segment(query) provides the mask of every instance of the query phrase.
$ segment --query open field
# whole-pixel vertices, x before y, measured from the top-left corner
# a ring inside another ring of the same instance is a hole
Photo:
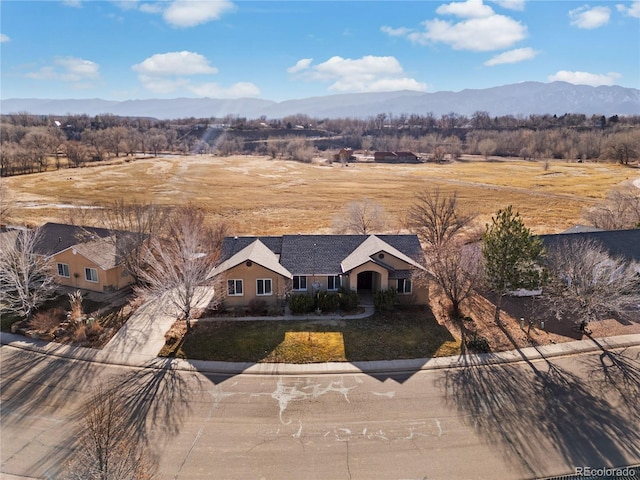
[[[258,157],[186,156],[180,157],[143,159],[107,165],[2,178],[2,187],[14,203],[10,218],[15,223],[39,224],[48,221],[67,221],[73,206],[100,207],[118,199],[148,201],[170,205],[192,203],[207,208],[213,219],[228,220],[236,234],[330,233],[332,218],[350,201],[371,198],[383,205],[393,223],[392,230],[402,228],[402,221],[415,193],[426,187],[437,187],[445,193],[456,191],[462,208],[478,214],[481,223],[489,221],[492,214],[510,204],[520,212],[528,226],[536,233],[556,233],[579,223],[583,209],[598,202],[614,186],[636,179],[640,174],[638,169],[611,164],[551,162],[545,171],[543,163],[518,160],[465,160],[450,164],[391,165],[385,164],[316,165]]]

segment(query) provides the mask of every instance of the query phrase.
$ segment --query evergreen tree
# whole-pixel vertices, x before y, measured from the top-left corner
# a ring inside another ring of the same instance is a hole
[[[488,285],[498,296],[496,303],[495,319],[496,323],[500,323],[499,317],[503,296],[509,292],[523,288],[531,289],[540,287],[545,277],[544,272],[540,265],[541,258],[544,254],[544,249],[542,241],[539,237],[533,236],[524,223],[518,212],[514,212],[509,205],[506,209],[497,211],[496,216],[492,217],[492,223],[487,225],[483,236],[482,249],[485,262],[485,272]]]

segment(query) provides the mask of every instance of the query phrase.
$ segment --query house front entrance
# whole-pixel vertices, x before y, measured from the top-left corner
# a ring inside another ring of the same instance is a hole
[[[364,271],[357,274],[357,294],[369,294],[374,293],[380,289],[380,274],[376,272],[372,271]]]

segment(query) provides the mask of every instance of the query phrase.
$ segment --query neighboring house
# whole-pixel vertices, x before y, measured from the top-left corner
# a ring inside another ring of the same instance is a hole
[[[46,257],[51,260],[54,270],[54,275],[58,284],[66,286],[100,292],[114,291],[129,285],[133,282],[133,278],[124,266],[124,260],[116,247],[120,237],[126,236],[126,232],[119,232],[116,236],[109,229],[90,227],[83,227],[71,225],[54,223],[47,223],[40,228],[41,236],[36,246],[36,253]]]
[[[560,234],[546,235],[540,235],[547,249],[564,242],[569,241],[574,241],[582,239],[589,239],[599,242],[613,256],[621,257],[628,261],[640,262],[640,229],[624,230],[611,230],[607,231],[599,230],[591,230],[591,227],[575,227]]]
[[[417,163],[419,159],[418,156],[411,152],[402,151],[398,152],[380,151],[376,151],[374,154],[374,161],[384,163]]]
[[[355,160],[354,153],[353,149],[347,148],[342,148],[338,153],[334,155],[334,161],[343,163],[347,163],[351,161]]]
[[[224,239],[221,254],[221,263],[212,271],[212,276],[221,276],[224,293],[224,308],[247,306],[253,299],[261,299],[271,304],[275,304],[290,292],[312,294],[320,290],[335,291],[342,287],[364,295],[391,288],[397,288],[400,298],[407,302],[426,304],[428,299],[427,287],[415,285],[412,274],[417,270],[424,270],[422,248],[416,235],[285,235],[276,237],[228,237]]]

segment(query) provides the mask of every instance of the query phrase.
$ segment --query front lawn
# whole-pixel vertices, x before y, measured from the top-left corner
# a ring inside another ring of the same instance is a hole
[[[185,336],[184,340],[164,347],[160,355],[191,359],[239,362],[265,362],[304,363],[404,359],[454,355],[460,354],[460,344],[447,329],[439,324],[429,310],[422,308],[401,310],[385,313],[377,313],[372,317],[364,319],[298,321],[241,321],[225,320],[196,323],[192,332]]]

